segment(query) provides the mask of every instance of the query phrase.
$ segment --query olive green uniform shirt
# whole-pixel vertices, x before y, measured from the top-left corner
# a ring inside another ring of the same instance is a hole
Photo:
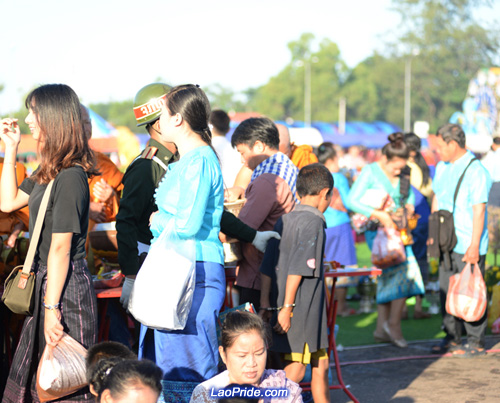
[[[129,165],[122,180],[124,186],[120,203],[119,211],[116,217],[116,222],[119,264],[122,271],[125,275],[135,275],[140,268],[137,241],[149,245],[153,236],[149,229],[149,222],[151,214],[157,210],[154,198],[155,191],[166,170],[152,159],[145,158],[141,155]],[[156,156],[166,165],[176,160],[175,156],[164,146],[151,138],[147,146],[157,148]]]

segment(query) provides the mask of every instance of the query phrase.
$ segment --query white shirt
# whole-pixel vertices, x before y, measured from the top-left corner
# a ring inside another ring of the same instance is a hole
[[[223,179],[226,187],[233,187],[236,177],[242,166],[241,157],[239,153],[234,149],[232,147],[229,141],[224,136],[220,136],[214,135],[212,139],[212,144],[217,153],[220,160]]]

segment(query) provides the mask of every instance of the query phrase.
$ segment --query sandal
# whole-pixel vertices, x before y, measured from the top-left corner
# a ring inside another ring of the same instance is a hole
[[[452,352],[452,356],[454,357],[465,358],[470,358],[479,356],[483,356],[487,354],[485,348],[481,347],[471,347],[469,344],[465,345],[460,348],[456,349]]]
[[[356,314],[356,310],[353,308],[348,308],[344,311],[339,313],[339,316],[344,317],[352,316],[352,315]]]
[[[377,343],[381,343],[390,342],[391,340],[389,336],[384,332],[383,334],[379,334],[375,331],[373,334],[374,339]]]
[[[413,319],[427,319],[431,318],[431,314],[427,313],[428,312],[419,311],[415,311],[413,317]]]
[[[456,350],[461,347],[458,343],[455,342],[445,338],[441,340],[440,344],[432,346],[431,351],[432,354],[442,355],[447,353],[448,351],[452,352]]]

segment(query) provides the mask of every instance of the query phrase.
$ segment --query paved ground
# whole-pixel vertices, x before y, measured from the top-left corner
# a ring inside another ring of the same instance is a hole
[[[436,342],[411,342],[408,349],[400,349],[387,344],[347,349],[339,353],[343,378],[356,398],[363,403],[393,402],[402,403],[425,402],[441,403],[454,402],[500,402],[500,337],[487,336],[486,344],[487,350],[496,350],[485,356],[466,359],[446,356],[439,357],[429,355],[431,346]],[[352,402],[344,392],[335,390],[331,392],[331,401],[337,403]]]

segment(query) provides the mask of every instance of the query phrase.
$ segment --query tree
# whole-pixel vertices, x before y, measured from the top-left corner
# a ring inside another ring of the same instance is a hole
[[[342,94],[347,100],[347,120],[352,121],[369,121],[380,120],[395,123],[402,126],[402,112],[403,86],[396,83],[403,83],[403,72],[398,65],[398,60],[384,57],[378,54],[374,54],[373,56],[363,61],[354,68],[342,89]]]
[[[323,39],[319,44],[319,49],[315,52],[311,51],[314,45],[314,35],[310,33],[305,33],[296,41],[292,41],[288,45],[291,55],[291,59],[288,65],[279,73],[270,79],[268,83],[255,90],[249,102],[253,110],[260,112],[276,120],[285,120],[289,118],[296,120],[304,120],[305,76],[306,63],[310,65],[311,72],[311,114],[312,120],[334,121],[336,117],[337,104],[340,88],[348,73],[348,68],[340,56],[340,52],[337,45],[328,39]]]
[[[402,70],[407,58],[416,50],[419,54],[412,59],[412,120],[426,120],[430,122],[431,130],[448,121],[453,112],[460,110],[467,91],[469,81],[480,68],[494,66],[500,45],[500,35],[497,27],[482,26],[474,17],[474,12],[478,7],[491,6],[491,0],[449,0],[436,2],[432,0],[392,0],[396,10],[401,14],[403,31],[401,37],[391,48],[395,54],[400,48]]]
[[[210,102],[212,109],[221,109],[227,112],[232,111],[245,111],[245,103],[243,98],[238,99],[237,95],[231,88],[225,87],[219,84],[211,85],[204,89]]]

